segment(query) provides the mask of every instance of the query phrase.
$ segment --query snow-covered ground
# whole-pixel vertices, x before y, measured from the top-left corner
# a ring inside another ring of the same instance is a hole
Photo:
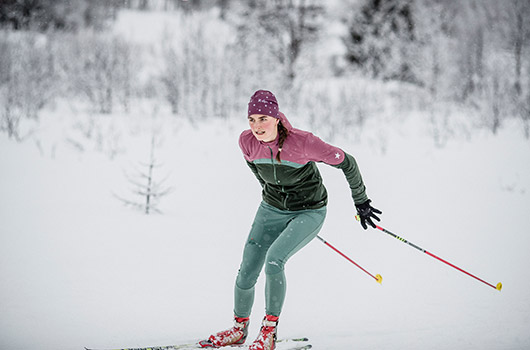
[[[75,350],[85,346],[110,348],[170,344],[196,340],[232,325],[232,292],[244,242],[260,200],[260,187],[243,160],[236,140],[246,126],[243,105],[241,119],[213,120],[192,125],[164,112],[133,115],[87,116],[60,108],[43,113],[38,129],[24,143],[16,143],[0,133],[0,349]],[[478,349],[530,349],[530,145],[512,119],[496,136],[477,130],[452,137],[442,149],[435,146],[424,115],[397,118],[392,111],[392,118],[370,115],[362,132],[352,129],[351,138],[338,137],[331,142],[357,157],[373,205],[383,211],[382,226],[495,285],[503,282],[502,293],[376,230],[363,231],[354,219],[355,210],[342,172],[324,165],[320,166],[329,194],[328,216],[320,235],[372,273],[384,276],[382,286],[316,239],[287,263],[288,293],[279,328],[279,338],[308,336],[315,349]],[[161,201],[162,215],[146,215],[123,206],[113,195],[132,198],[126,175],[149,160],[151,128],[158,130],[156,157],[162,167],[155,169],[155,178],[168,177],[166,184],[175,190]],[[159,13],[147,19],[131,13],[116,25],[116,32],[141,44],[160,45],[163,40],[179,40],[181,22]],[[264,311],[263,278],[259,280],[249,339],[255,338]],[[295,127],[309,124],[299,116],[288,116]],[[324,130],[310,130],[323,137]]]
[[[0,134],[0,349],[80,349],[84,347],[117,347],[171,344],[195,340],[232,325],[232,290],[244,242],[260,199],[260,187],[241,156],[237,143],[239,133],[246,127],[245,120],[213,121],[193,126],[171,117],[153,124],[162,125],[156,156],[162,166],[157,170],[175,190],[160,202],[163,215],[146,215],[123,206],[112,193],[127,195],[129,185],[123,173],[148,160],[151,122],[129,117],[103,117],[95,122],[107,143],[81,137],[56,113],[47,114],[41,125],[54,125],[40,130],[24,143],[17,143]],[[382,286],[316,239],[287,263],[288,294],[279,329],[279,337],[308,336],[316,349],[530,349],[530,215],[530,144],[513,125],[508,124],[498,136],[477,131],[470,139],[453,139],[443,148],[436,148],[420,122],[411,118],[385,130],[383,143],[379,128],[367,126],[358,142],[338,138],[332,142],[356,156],[374,205],[384,211],[382,226],[489,282],[503,282],[502,293],[376,230],[363,231],[354,219],[354,208],[343,173],[326,165],[320,166],[329,194],[328,216],[320,235],[372,273],[384,276]],[[250,337],[256,336],[264,310],[263,277],[258,284]],[[104,150],[111,134],[116,149],[124,149],[111,160],[108,152],[96,150],[98,143]],[[294,126],[301,124],[292,116]]]

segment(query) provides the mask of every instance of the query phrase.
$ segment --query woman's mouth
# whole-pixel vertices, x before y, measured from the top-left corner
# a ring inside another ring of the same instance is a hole
[[[254,132],[258,135],[264,135],[265,133],[266,132],[262,130],[260,131],[256,131]]]

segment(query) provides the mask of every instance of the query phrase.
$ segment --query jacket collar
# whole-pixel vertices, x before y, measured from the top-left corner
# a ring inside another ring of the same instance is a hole
[[[267,142],[262,141],[258,141],[262,146],[267,147],[276,147],[278,146],[279,136],[279,132],[278,134],[275,139],[275,140]]]

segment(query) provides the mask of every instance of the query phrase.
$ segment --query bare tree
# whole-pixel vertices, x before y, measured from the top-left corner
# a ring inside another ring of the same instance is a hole
[[[347,52],[346,57],[348,61],[373,77],[385,79],[392,79],[413,82],[418,82],[413,69],[413,60],[415,49],[415,22],[412,1],[392,0],[364,0],[359,8],[357,4],[349,9],[350,17],[346,19],[348,26],[348,34],[343,39]]]
[[[162,212],[157,208],[161,198],[172,192],[173,188],[164,186],[164,183],[167,177],[161,180],[156,180],[154,174],[154,170],[162,165],[157,162],[155,157],[156,139],[154,133],[151,140],[151,149],[149,163],[140,163],[141,169],[137,169],[133,175],[126,174],[126,177],[130,185],[132,186],[131,191],[135,198],[136,199],[126,199],[118,195],[114,194],[114,196],[127,206],[133,207],[142,211],[147,215],[153,212],[160,213]]]
[[[29,30],[47,31],[53,29],[59,30],[74,31],[87,27],[101,29],[105,27],[109,20],[113,19],[116,15],[118,7],[122,4],[115,0],[111,1],[105,0],[2,0],[0,3],[0,23],[6,23],[15,30]]]
[[[134,55],[134,46],[115,36],[101,35],[97,33],[84,33],[74,36],[69,42],[65,55],[64,69],[70,80],[66,82],[76,96],[87,98],[96,113],[111,114],[118,102],[128,111],[136,70],[134,69],[137,62]]]
[[[530,36],[530,2],[526,0],[511,0],[503,3],[508,9],[508,20],[507,22],[510,26],[510,38],[509,42],[512,46],[515,63],[515,77],[514,86],[515,92],[519,97],[522,93],[522,84],[521,79],[525,46],[529,46]]]
[[[257,51],[258,55],[265,56],[272,55],[283,66],[288,86],[292,84],[296,76],[296,63],[305,45],[317,39],[320,31],[320,19],[325,10],[318,1],[302,0],[283,0],[269,1],[263,0],[252,2],[246,14],[247,18],[241,26],[240,31],[241,40],[248,49]]]
[[[218,6],[220,9],[220,18],[224,20],[225,19],[226,19],[227,12],[229,11],[230,5],[230,0],[217,0],[218,4]]]
[[[182,62],[172,46],[163,51],[163,56],[165,64],[165,68],[162,73],[161,80],[166,92],[164,94],[171,107],[172,114],[178,114],[180,110],[181,96],[180,92],[182,83],[183,76],[181,68],[182,66]]]
[[[11,40],[7,33],[3,32],[0,40],[0,130],[7,131],[8,135],[18,140],[21,138],[19,127],[22,120],[28,119],[38,120],[40,111],[50,102],[54,99],[57,87],[57,78],[53,61],[53,54],[49,41],[39,41],[37,36],[32,33],[21,35],[22,40]]]

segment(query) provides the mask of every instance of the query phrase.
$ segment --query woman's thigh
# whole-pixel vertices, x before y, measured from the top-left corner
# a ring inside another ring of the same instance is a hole
[[[323,225],[326,214],[326,208],[312,210],[307,210],[291,219],[285,228],[269,248],[266,257],[266,273],[276,273],[282,270],[285,264],[289,258],[301,249],[316,237]]]

